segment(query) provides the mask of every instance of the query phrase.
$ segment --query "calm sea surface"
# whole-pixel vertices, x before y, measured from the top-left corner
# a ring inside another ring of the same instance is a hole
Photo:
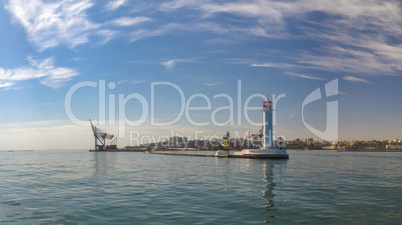
[[[140,153],[97,153],[85,151],[36,151],[32,152],[0,152],[0,224],[262,224],[266,223],[287,224],[402,224],[402,153],[351,153],[328,151],[290,151],[290,160],[267,160],[155,155]]]

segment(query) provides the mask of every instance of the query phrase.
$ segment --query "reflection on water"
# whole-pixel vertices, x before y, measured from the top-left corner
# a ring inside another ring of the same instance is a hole
[[[114,162],[114,154],[110,154],[109,152],[94,152],[93,155],[93,159],[94,177],[104,176],[103,175],[108,173],[108,171]]]
[[[277,182],[282,182],[282,175],[283,171],[282,170],[287,164],[288,160],[266,160],[263,164],[264,187],[261,197],[267,201],[265,205],[265,210],[266,208],[267,215],[265,223],[273,223],[277,222],[276,219],[281,219],[278,215],[279,208],[278,203],[278,197],[276,197],[278,190]],[[283,198],[283,196],[280,197]]]
[[[402,221],[400,188],[402,184],[400,177],[402,155],[398,153],[350,153],[346,154],[324,151],[291,151],[292,157],[288,160],[261,160],[155,155],[136,153],[117,153],[78,151],[36,152],[0,153],[0,224],[134,224],[167,224],[258,224],[264,223],[290,224],[398,224]]]
[[[107,186],[110,182],[110,176],[112,176],[111,172],[113,172],[115,165],[116,161],[115,157],[116,153],[102,152],[93,152],[93,181],[95,189],[96,192],[100,192],[102,193],[106,192],[105,186]]]
[[[274,167],[274,161],[270,160],[271,161],[265,161],[263,165],[263,170],[264,180],[266,183],[262,192],[262,196],[261,197],[267,200],[265,207],[268,213],[267,217],[268,217],[265,223],[273,223],[275,218],[275,213],[273,212],[278,210],[276,208],[275,210],[274,197],[275,197],[274,190],[276,185],[274,181],[274,177],[273,173]]]

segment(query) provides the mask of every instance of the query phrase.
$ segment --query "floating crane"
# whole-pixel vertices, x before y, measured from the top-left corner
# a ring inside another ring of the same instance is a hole
[[[105,150],[116,149],[116,145],[112,145],[106,146],[106,139],[110,140],[114,138],[114,135],[110,134],[109,134],[93,125],[92,121],[90,120],[89,120],[91,124],[92,129],[95,139],[95,149],[96,151]],[[97,143],[99,142],[100,144]],[[116,141],[115,139],[114,141]]]

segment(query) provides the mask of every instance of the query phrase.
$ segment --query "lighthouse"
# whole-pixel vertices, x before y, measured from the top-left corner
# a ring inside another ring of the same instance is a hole
[[[262,147],[259,149],[244,149],[239,152],[235,152],[227,157],[247,158],[282,159],[288,159],[289,157],[286,149],[275,149],[273,145],[273,113],[272,102],[268,99],[263,102],[263,121],[262,136],[263,134],[262,143]],[[217,154],[216,153],[217,157],[222,155]]]
[[[262,149],[273,149],[273,138],[272,140],[273,134],[273,114],[272,103],[268,98],[263,104],[263,145]]]

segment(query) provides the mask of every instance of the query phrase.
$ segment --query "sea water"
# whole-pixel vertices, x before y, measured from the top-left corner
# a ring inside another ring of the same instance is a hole
[[[301,151],[289,150],[290,160],[245,159],[159,155],[125,152],[90,152],[84,151],[75,151],[0,152],[0,224],[262,224],[266,223],[287,224],[400,224],[402,220],[402,153],[370,153],[323,151]]]

